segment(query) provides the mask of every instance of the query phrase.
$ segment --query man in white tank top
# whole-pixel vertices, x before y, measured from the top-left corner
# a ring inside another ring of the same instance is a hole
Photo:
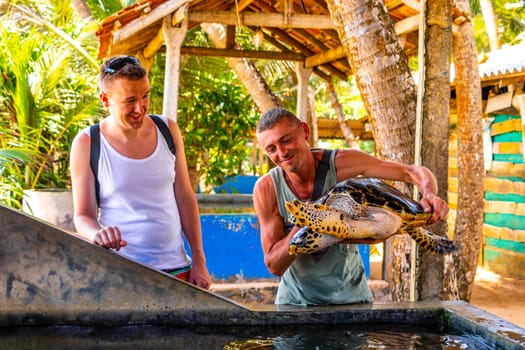
[[[304,200],[310,200],[313,192],[316,173],[323,153],[310,149],[308,144],[309,128],[287,109],[277,108],[268,111],[261,117],[256,130],[259,145],[278,168],[274,169],[260,178],[254,188],[254,205],[260,224],[262,246],[265,264],[271,273],[281,277],[276,302],[280,304],[312,305],[358,303],[371,302],[371,296],[367,287],[361,263],[354,260],[360,259],[355,249],[332,246],[323,256],[297,256],[289,255],[288,250],[290,241],[299,228],[288,225],[287,215],[283,215],[284,201],[293,197]],[[411,183],[417,186],[423,197],[420,203],[426,211],[433,211],[432,222],[445,219],[448,212],[447,202],[437,196],[438,191],[437,180],[428,168],[414,166],[381,160],[358,150],[335,150],[330,159],[330,169],[325,177],[323,190],[327,191],[327,185],[350,178],[360,176],[386,179]]]
[[[146,71],[134,56],[116,56],[105,61],[100,68],[99,78],[101,90],[100,97],[104,106],[109,109],[109,116],[100,122],[100,156],[98,160],[98,192],[95,186],[95,177],[90,165],[90,150],[91,138],[89,127],[78,134],[72,144],[70,169],[71,173],[74,207],[74,221],[77,232],[100,246],[118,251],[122,255],[154,268],[161,270],[208,290],[211,283],[203,250],[200,220],[197,201],[190,182],[182,137],[177,124],[162,116],[163,122],[167,124],[175,147],[175,153],[171,152],[165,139],[156,124],[147,113],[150,101],[150,86]],[[191,259],[184,247],[183,233],[186,237],[191,251]]]

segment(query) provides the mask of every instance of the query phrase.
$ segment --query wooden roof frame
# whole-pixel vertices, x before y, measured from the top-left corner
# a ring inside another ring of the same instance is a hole
[[[302,14],[292,11],[293,3],[297,7],[298,0],[280,0],[281,6],[287,10],[277,13],[263,0],[240,1],[234,12],[230,8],[236,1],[219,1],[223,3],[231,3],[229,10],[227,5],[222,6],[225,10],[210,9],[213,5],[205,5],[206,1],[186,0],[149,0],[130,6],[109,17],[101,24],[97,33],[99,40],[99,58],[117,54],[130,53],[142,48],[145,58],[151,57],[164,46],[161,31],[161,20],[170,14],[172,18],[171,25],[176,26],[186,17],[190,28],[202,23],[217,23],[229,26],[244,26],[253,30],[258,28],[264,32],[264,40],[275,46],[277,51],[240,50],[230,48],[182,47],[183,54],[282,60],[303,61],[306,68],[314,68],[314,73],[325,79],[329,79],[332,75],[344,80],[353,75],[329,14]],[[396,33],[402,38],[408,34],[417,32],[419,20],[419,2],[412,0],[387,0],[387,8],[393,12],[392,16]],[[313,28],[338,44],[327,46],[323,41],[307,31]],[[411,43],[404,45],[409,55],[415,54],[417,48],[416,35]],[[253,4],[257,4],[261,12],[246,11]],[[327,6],[324,1],[309,1],[323,8]],[[414,14],[410,16],[397,14],[410,12]],[[143,35],[136,35],[142,31]]]
[[[148,67],[157,53],[166,50],[167,55],[163,113],[176,119],[178,91],[178,75],[181,55],[195,55],[295,61],[299,80],[297,116],[306,121],[307,97],[307,86],[310,75],[315,74],[326,80],[331,80],[334,76],[345,81],[353,74],[324,0],[219,0],[215,1],[203,0],[146,0],[130,6],[110,16],[100,24],[97,34],[99,41],[99,59],[119,54],[135,54]],[[419,22],[419,2],[414,0],[385,0],[385,4],[394,23],[395,30],[405,48],[407,55],[417,54],[417,33]],[[185,46],[181,45],[186,31],[202,23],[218,23],[229,27],[226,48]],[[253,31],[262,31],[266,42],[270,43],[275,50],[244,50],[235,48],[233,27],[241,25]],[[359,125],[351,125],[357,136],[362,139],[372,137],[362,118]]]

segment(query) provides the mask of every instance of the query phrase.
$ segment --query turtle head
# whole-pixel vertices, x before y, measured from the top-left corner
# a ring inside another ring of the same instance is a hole
[[[289,255],[293,255],[304,254],[304,250],[309,248],[306,245],[306,243],[305,234],[308,229],[307,227],[303,227],[294,235],[292,239],[289,243]]]

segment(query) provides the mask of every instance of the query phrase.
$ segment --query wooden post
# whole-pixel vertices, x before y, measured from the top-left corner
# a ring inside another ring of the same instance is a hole
[[[305,68],[304,62],[299,62],[295,64],[298,81],[297,104],[297,116],[302,122],[307,122],[308,100],[308,84],[309,78],[313,70],[312,68]]]
[[[178,108],[178,98],[180,75],[181,47],[186,34],[188,25],[187,6],[184,7],[184,19],[175,27],[172,23],[172,15],[169,15],[164,18],[162,29],[165,40],[166,47],[165,82],[164,86],[163,109],[163,114],[175,121],[177,120]]]

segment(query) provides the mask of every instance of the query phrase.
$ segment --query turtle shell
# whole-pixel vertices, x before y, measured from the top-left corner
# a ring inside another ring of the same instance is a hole
[[[404,222],[410,226],[423,226],[432,215],[432,212],[425,212],[421,205],[394,187],[387,184],[381,180],[373,178],[351,178],[337,184],[316,202],[334,207],[338,207],[337,193],[345,193],[351,196],[356,202],[365,207],[381,207],[399,215]],[[414,221],[413,225],[409,223]],[[345,207],[340,209],[346,210]]]
[[[314,202],[301,201],[296,199],[285,203],[290,214],[290,221],[296,225],[303,227],[294,236],[290,242],[289,254],[299,254],[315,252],[337,243],[376,243],[382,241],[395,234],[408,234],[424,249],[441,253],[447,253],[456,249],[455,245],[448,238],[433,234],[423,228],[431,217],[432,212],[425,212],[420,204],[393,187],[378,179],[368,178],[353,178],[341,182],[332,187],[327,193]]]

